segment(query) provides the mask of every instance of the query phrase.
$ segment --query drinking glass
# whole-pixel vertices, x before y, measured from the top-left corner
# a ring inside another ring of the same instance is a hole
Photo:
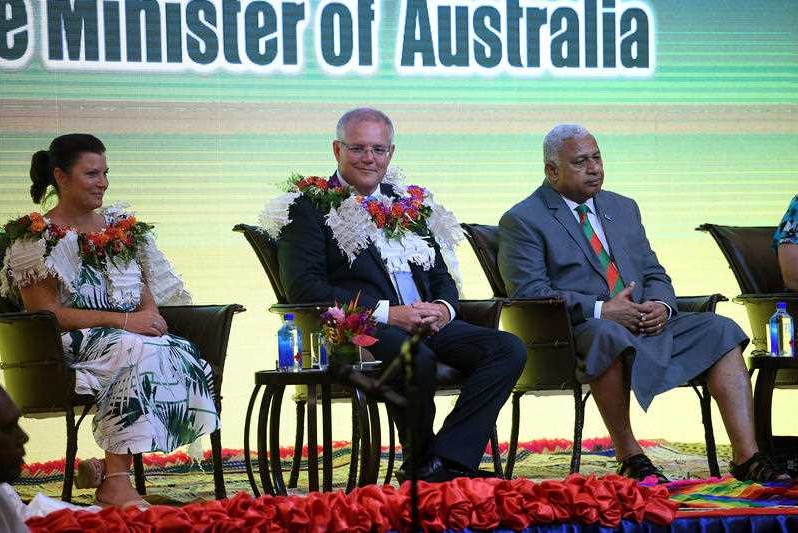
[[[328,353],[324,338],[321,332],[313,332],[311,335],[311,363],[313,368],[317,368],[321,370],[326,370],[328,366]]]

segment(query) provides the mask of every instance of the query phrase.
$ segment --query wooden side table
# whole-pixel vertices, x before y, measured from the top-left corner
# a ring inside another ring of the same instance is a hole
[[[247,409],[244,432],[244,450],[247,475],[254,494],[259,497],[260,493],[253,469],[249,445],[253,412],[260,390],[264,388],[258,415],[257,430],[257,458],[260,484],[264,492],[274,495],[287,495],[280,458],[280,414],[285,387],[291,385],[307,385],[307,412],[308,484],[310,491],[319,491],[318,458],[318,387],[321,391],[322,431],[322,491],[332,491],[332,438],[331,385],[337,383],[328,372],[315,369],[305,369],[299,372],[270,370],[255,372],[255,383]],[[353,407],[359,437],[358,442],[352,442],[352,463],[346,491],[353,490],[355,483],[359,486],[376,483],[381,452],[379,415],[376,401],[367,398],[363,392],[355,387],[351,387]],[[357,476],[357,463],[360,462],[360,472]]]
[[[779,370],[789,370],[798,371],[798,358],[794,357],[762,356],[751,356],[749,360],[749,369],[758,371],[754,389],[754,418],[757,443],[763,452],[772,452],[785,448],[790,448],[798,446],[798,437],[794,436],[786,437],[774,437],[772,433],[772,418],[771,413],[774,388],[777,384],[777,374]]]

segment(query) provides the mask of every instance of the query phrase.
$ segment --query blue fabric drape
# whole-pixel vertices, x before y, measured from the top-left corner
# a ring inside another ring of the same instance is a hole
[[[604,527],[597,525],[563,524],[550,524],[532,527],[524,529],[522,533],[671,533],[789,533],[798,532],[798,515],[784,515],[750,516],[740,516],[681,518],[676,520],[668,526],[657,525],[645,522],[641,524],[630,520],[623,520],[618,528]],[[493,533],[515,533],[508,529],[496,529]],[[463,533],[482,533],[467,528]]]

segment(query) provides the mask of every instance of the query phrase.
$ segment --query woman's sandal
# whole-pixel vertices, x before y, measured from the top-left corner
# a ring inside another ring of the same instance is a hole
[[[143,509],[150,507],[149,503],[143,499],[139,498],[127,501],[120,504],[115,504],[101,499],[95,494],[94,504],[101,507],[113,507],[124,508],[134,506]],[[103,479],[106,479],[114,477],[130,476],[129,472],[118,472],[105,475]]]
[[[106,468],[104,459],[90,458],[79,462],[76,474],[74,478],[74,486],[79,489],[92,488],[96,488],[100,486],[105,476],[105,472]]]
[[[783,483],[791,483],[792,479],[783,467],[774,462],[772,458],[760,452],[756,452],[746,461],[738,465],[730,462],[730,471],[734,478],[740,481],[748,481],[760,483],[772,482]]]

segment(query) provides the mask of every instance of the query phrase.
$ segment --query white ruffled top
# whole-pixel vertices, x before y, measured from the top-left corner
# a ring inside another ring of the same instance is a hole
[[[20,238],[14,241],[6,253],[0,276],[0,295],[20,302],[18,290],[51,276],[59,280],[59,297],[62,305],[68,306],[77,299],[80,286],[76,281],[84,267],[79,253],[78,232],[73,229],[68,229],[65,236],[46,254],[45,239]],[[152,234],[146,234],[144,242],[137,251],[137,257],[127,262],[121,261],[118,257],[111,261],[106,258],[98,272],[104,277],[107,301],[112,308],[121,310],[134,309],[140,304],[142,286],[146,283],[157,305],[178,305],[191,303],[191,295],[169,261],[157,247]],[[134,215],[123,204],[118,204],[99,210],[109,225]],[[44,218],[48,226],[50,221]]]

